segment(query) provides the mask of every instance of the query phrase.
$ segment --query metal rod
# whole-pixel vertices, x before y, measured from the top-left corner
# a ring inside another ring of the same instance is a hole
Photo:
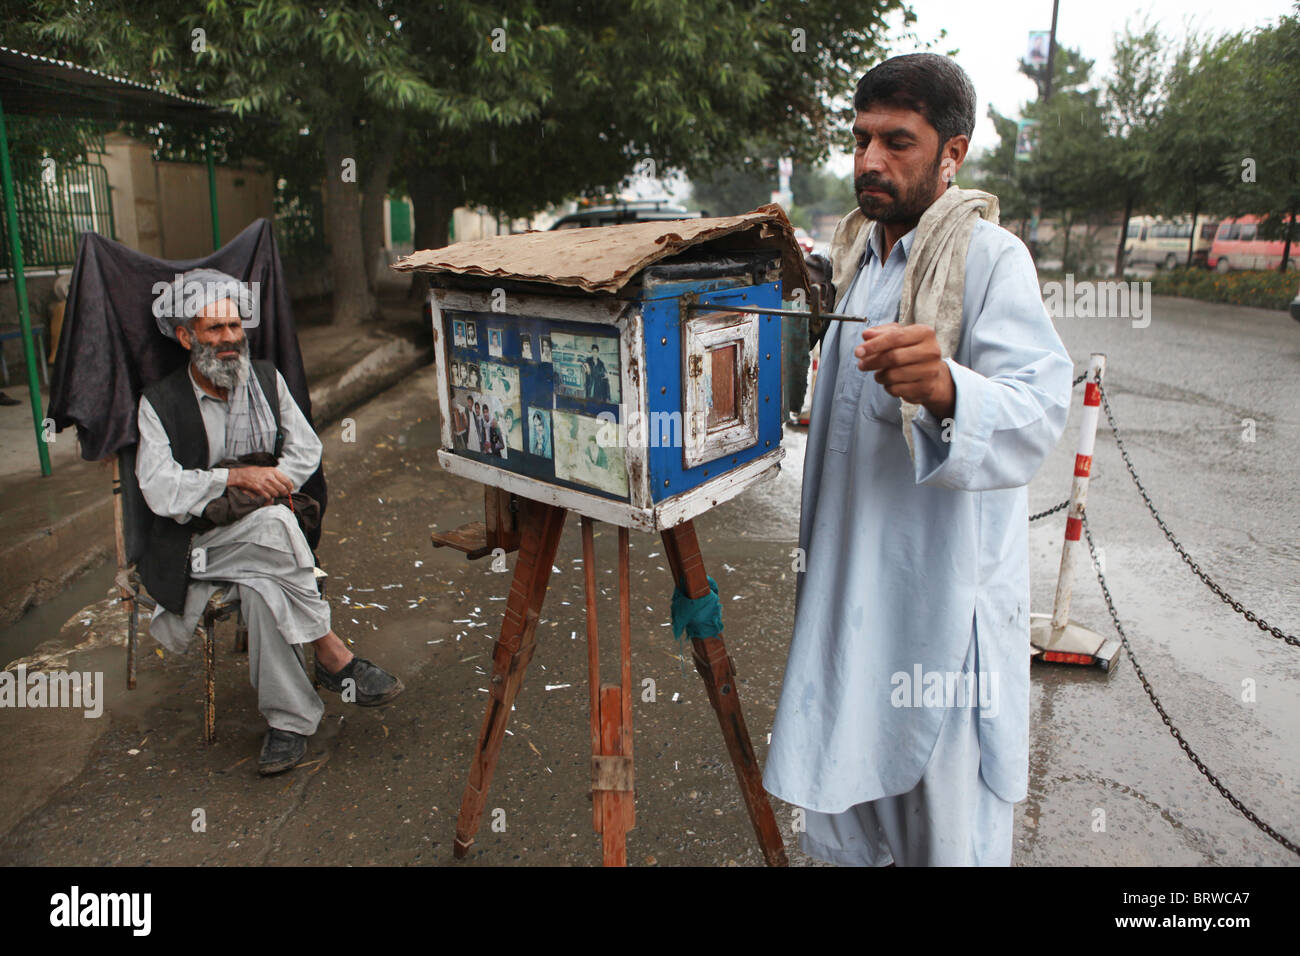
[[[208,176],[209,196],[211,215],[213,250],[218,251],[221,246],[216,174],[213,146],[210,136],[204,139],[204,150]]]
[[[850,322],[868,322],[865,317],[829,312],[816,312],[801,310],[732,306],[691,302],[682,304],[685,309],[693,311],[718,311],[765,315],[774,315],[782,317],[810,319],[819,318]]]
[[[16,193],[3,108],[0,104],[0,178],[2,182],[6,221],[10,243],[10,264],[17,301],[18,314],[38,456],[42,476],[50,476],[52,472],[49,451],[46,441],[38,376],[37,356],[33,339],[25,279],[25,271],[16,201]]]

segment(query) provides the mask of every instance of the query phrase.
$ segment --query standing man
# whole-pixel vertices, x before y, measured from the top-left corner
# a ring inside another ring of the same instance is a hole
[[[469,449],[480,453],[485,450],[484,439],[484,432],[480,416],[480,407],[478,401],[474,401],[470,413]]]
[[[366,706],[386,705],[404,690],[401,680],[353,653],[331,627],[330,607],[317,591],[312,550],[290,508],[274,502],[297,492],[318,467],[323,447],[273,364],[250,361],[241,316],[248,315],[248,288],[229,275],[210,269],[196,269],[181,275],[173,302],[183,303],[183,314],[157,316],[158,330],[191,352],[188,364],[145,389],[138,408],[139,440],[135,471],[141,493],[153,515],[148,549],[138,566],[144,585],[158,604],[150,624],[151,635],[172,651],[185,651],[211,595],[221,586],[233,587],[249,632],[249,675],[268,726],[258,765],[263,776],[288,770],[300,762],[325,710],[306,670],[302,644],[314,645],[316,680],[349,701]],[[208,506],[237,488],[262,504],[231,523],[195,527],[212,514]],[[271,456],[274,465],[227,466],[227,462],[260,453]]]
[[[471,400],[467,394],[465,401],[465,408],[463,409],[453,403],[452,407],[453,413],[453,421],[454,443],[457,448],[464,449],[468,447],[468,438],[470,425],[469,416],[471,409]]]
[[[608,402],[610,398],[610,389],[606,367],[599,355],[599,345],[593,342],[591,346],[591,355],[583,360],[586,375],[585,384],[585,391],[586,397],[597,401]]]
[[[866,324],[832,322],[825,335],[808,439],[803,484],[795,626],[763,784],[773,795],[805,809],[801,847],[816,858],[850,865],[1010,865],[1014,803],[1026,797],[1028,775],[1029,605],[1026,487],[1063,432],[1071,393],[1072,363],[1042,303],[1033,262],[1021,241],[996,225],[997,198],[951,185],[967,153],[975,118],[975,92],[964,70],[942,55],[914,54],[887,59],[862,77],[854,100],[856,208],[838,224],[831,248],[836,311],[866,317]]]

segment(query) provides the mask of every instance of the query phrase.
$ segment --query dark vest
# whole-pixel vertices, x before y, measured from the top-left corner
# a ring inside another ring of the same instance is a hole
[[[208,436],[190,378],[188,364],[145,389],[144,394],[157,414],[170,442],[173,458],[186,470],[205,470],[209,468]],[[138,563],[139,574],[146,589],[161,606],[177,614],[183,613],[189,581],[190,541],[194,529],[170,518],[153,514],[148,539],[148,546]],[[283,446],[275,366],[269,361],[255,360],[251,363],[256,378],[272,411],[276,428],[274,455],[278,459]]]

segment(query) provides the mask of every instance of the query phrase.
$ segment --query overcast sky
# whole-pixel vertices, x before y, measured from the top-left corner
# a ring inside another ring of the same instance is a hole
[[[943,28],[948,35],[934,47],[937,52],[957,49],[956,59],[972,78],[979,99],[973,149],[991,148],[997,140],[987,112],[990,103],[1003,115],[1018,116],[1023,105],[1037,95],[1033,82],[1019,73],[1016,61],[1026,53],[1029,31],[1051,29],[1052,0],[912,0],[911,6],[918,18],[914,29],[922,40],[935,38]],[[1190,25],[1200,31],[1218,34],[1261,26],[1292,10],[1291,0],[1060,0],[1056,43],[1081,49],[1084,56],[1095,61],[1093,76],[1096,80],[1110,73],[1114,36],[1123,32],[1127,21],[1137,26],[1145,15],[1168,35],[1183,38]],[[832,159],[832,168],[842,176],[852,173],[851,154]],[[894,53],[913,52],[895,43]]]

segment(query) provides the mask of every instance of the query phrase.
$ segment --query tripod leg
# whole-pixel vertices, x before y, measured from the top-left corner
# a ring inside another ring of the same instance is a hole
[[[592,696],[592,790],[594,829],[602,835],[602,857],[604,866],[627,866],[626,833],[635,826],[631,712],[630,646],[630,558],[628,529],[618,528],[620,649],[620,684],[600,685],[597,649],[596,590],[591,518],[583,516],[582,522],[586,591],[589,652],[589,679]]]
[[[586,515],[580,518],[582,542],[585,591],[588,663],[588,686],[590,698],[590,726],[591,748],[593,757],[603,753],[601,724],[601,688],[599,662],[599,632],[597,618],[597,589],[595,571],[593,520]],[[592,789],[593,811],[593,826],[596,832],[603,832],[603,798],[600,792]]]
[[[458,817],[454,856],[463,859],[472,844],[480,821],[512,706],[521,686],[525,670],[535,649],[534,638],[539,614],[546,592],[566,513],[565,509],[521,498],[521,542],[512,584],[499,637],[494,649],[489,705],[480,733]]]
[[[626,845],[627,832],[633,824],[633,771],[631,754],[623,751],[624,727],[624,696],[619,685],[603,685],[600,690],[600,712],[602,753],[593,758],[593,800],[600,810],[600,830],[602,837],[602,862],[605,867],[623,867],[627,866]]]
[[[759,767],[744,720],[735,679],[735,671],[720,634],[714,638],[692,639],[695,666],[703,679],[710,702],[716,712],[758,842],[769,866],[787,866],[782,839],[766,792],[763,788]],[[676,582],[690,598],[700,598],[709,592],[709,584],[693,523],[688,521],[661,533],[666,556]]]

